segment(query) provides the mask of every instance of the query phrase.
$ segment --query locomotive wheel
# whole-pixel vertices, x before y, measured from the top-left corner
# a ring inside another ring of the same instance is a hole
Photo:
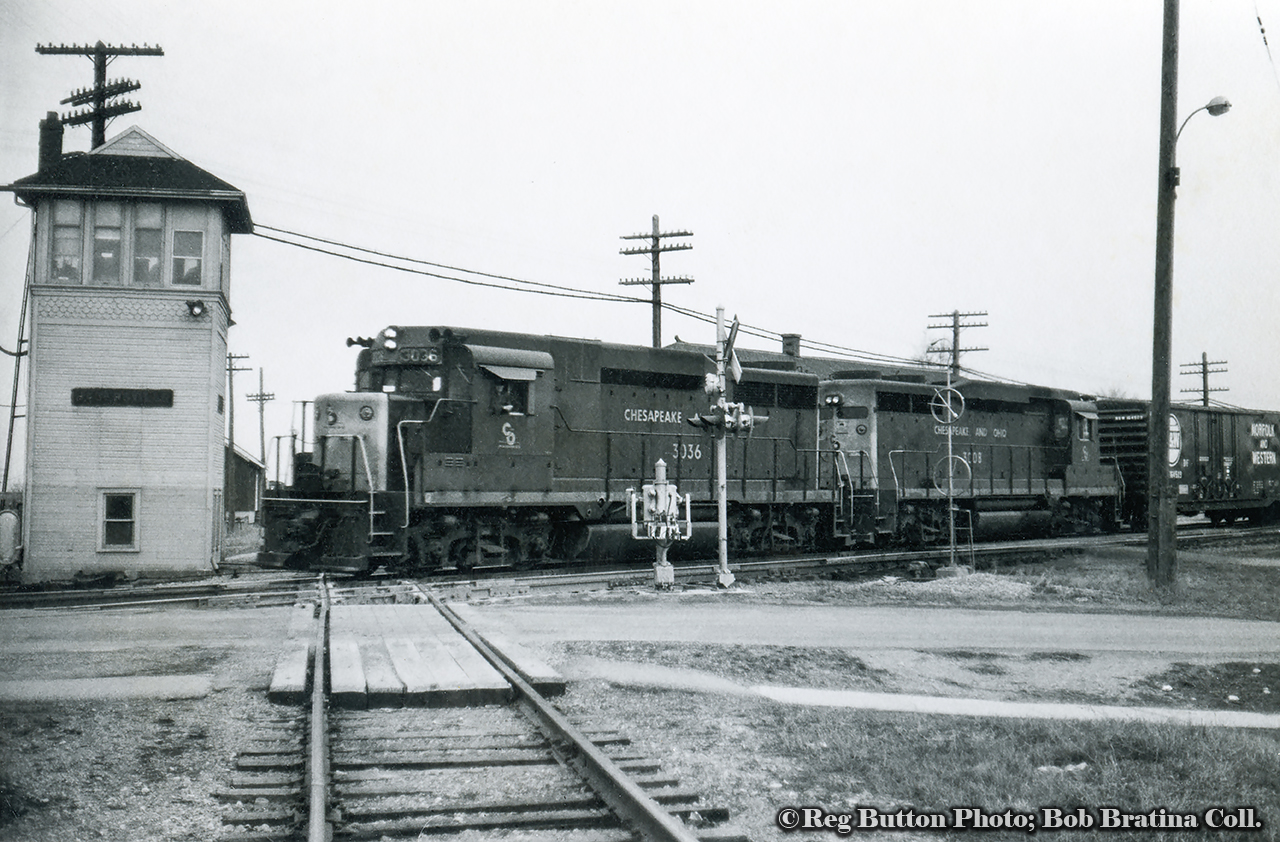
[[[519,539],[513,536],[508,536],[504,541],[506,561],[513,568],[519,570],[525,570],[534,566],[534,561],[524,552]]]
[[[588,546],[590,535],[589,527],[579,521],[566,521],[556,525],[552,533],[551,546],[551,554],[567,561],[574,561]]]
[[[476,540],[469,538],[454,541],[449,547],[449,562],[460,572],[468,572],[474,567],[476,547]]]

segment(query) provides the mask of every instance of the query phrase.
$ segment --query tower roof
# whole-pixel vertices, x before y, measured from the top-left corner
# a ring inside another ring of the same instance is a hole
[[[221,204],[230,233],[252,233],[253,225],[244,192],[179,156],[135,125],[91,152],[63,154],[55,162],[0,189],[14,193],[24,201],[53,197],[91,196],[97,198],[105,198],[200,201]]]

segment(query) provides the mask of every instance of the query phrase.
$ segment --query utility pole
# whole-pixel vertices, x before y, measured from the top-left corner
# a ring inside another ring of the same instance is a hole
[[[7,492],[10,472],[15,423],[18,417],[26,418],[26,414],[18,415],[18,402],[22,357],[30,353],[23,348],[30,343],[25,337],[25,330],[30,289],[34,274],[34,260],[36,236],[35,226],[33,218],[32,229],[32,247],[29,252],[27,269],[25,274],[15,350],[11,354],[6,349],[4,354],[13,356],[13,375],[11,399],[3,474],[3,480],[0,484],[0,491]]]
[[[1206,353],[1202,352],[1202,357],[1199,363],[1180,364],[1182,369],[1190,369],[1179,372],[1183,375],[1195,375],[1198,369],[1202,379],[1202,387],[1198,389],[1182,389],[1181,393],[1200,393],[1202,397],[1202,405],[1207,408],[1210,404],[1209,393],[1214,392],[1222,392],[1229,391],[1227,387],[1217,388],[1209,388],[1209,374],[1227,373],[1227,368],[1210,368],[1210,366],[1226,366],[1228,361],[1208,361]]]
[[[275,398],[274,393],[266,393],[264,388],[263,369],[259,367],[259,391],[255,394],[248,394],[246,398],[259,404],[260,427],[260,444],[261,460],[265,470],[266,463],[265,436],[265,403]]]
[[[966,328],[985,327],[989,325],[985,322],[977,323],[965,323],[961,320],[988,316],[987,312],[960,313],[959,311],[954,311],[948,314],[939,314],[929,315],[930,319],[948,319],[949,323],[937,324],[930,324],[928,329],[949,329],[952,334],[951,346],[934,348],[931,344],[930,351],[950,354],[950,371],[953,376],[958,376],[960,372],[960,353],[965,352],[990,350],[984,347],[962,348],[960,344],[960,330]]]
[[[620,285],[635,285],[650,284],[652,288],[652,344],[654,348],[661,348],[661,286],[665,284],[685,284],[692,283],[694,279],[687,276],[675,278],[662,278],[660,274],[660,253],[668,251],[685,250],[693,248],[691,243],[674,243],[663,245],[662,240],[667,238],[692,236],[692,232],[685,231],[673,232],[660,232],[658,214],[652,217],[652,234],[623,235],[620,239],[629,240],[649,239],[650,243],[647,247],[627,248],[619,250],[622,255],[649,254],[652,261],[652,279],[637,278],[620,280]]]
[[[141,110],[141,106],[130,101],[108,102],[123,94],[140,89],[141,84],[135,80],[120,79],[107,83],[106,72],[108,63],[118,56],[164,56],[162,47],[145,45],[113,46],[99,41],[94,45],[36,45],[36,52],[45,55],[78,55],[90,58],[94,65],[94,86],[74,92],[59,103],[75,107],[86,106],[90,107],[64,115],[61,119],[62,124],[71,126],[92,123],[91,150],[104,145],[107,120],[117,116]]]
[[[1168,458],[1170,441],[1173,247],[1177,172],[1175,155],[1178,131],[1177,120],[1178,52],[1180,0],[1165,0],[1163,17],[1155,275],[1154,292],[1152,390],[1148,426],[1148,540],[1146,565],[1149,580],[1157,588],[1171,591],[1177,588],[1176,520],[1176,494],[1171,493]]]
[[[227,358],[228,388],[228,440],[233,450],[235,446],[234,431],[234,374],[238,371],[250,371],[251,367],[238,367],[235,362],[248,358],[248,355],[240,355],[228,353]]]

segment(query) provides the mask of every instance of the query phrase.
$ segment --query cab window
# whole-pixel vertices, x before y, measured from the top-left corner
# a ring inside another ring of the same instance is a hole
[[[519,415],[530,414],[530,383],[526,381],[507,380],[500,378],[495,378],[491,392],[492,398],[492,411],[496,414]]]
[[[1082,415],[1077,415],[1078,431],[1078,437],[1080,441],[1095,441],[1097,434],[1097,419]]]

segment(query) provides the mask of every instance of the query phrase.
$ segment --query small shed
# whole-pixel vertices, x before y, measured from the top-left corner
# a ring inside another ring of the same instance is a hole
[[[261,462],[238,447],[228,443],[226,447],[224,497],[228,522],[255,522],[260,507],[261,495],[265,480],[265,466]]]

